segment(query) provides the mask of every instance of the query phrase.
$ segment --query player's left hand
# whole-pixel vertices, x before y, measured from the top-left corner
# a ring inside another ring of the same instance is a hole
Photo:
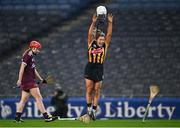
[[[112,23],[113,21],[113,16],[111,12],[109,15],[108,13],[108,21]]]

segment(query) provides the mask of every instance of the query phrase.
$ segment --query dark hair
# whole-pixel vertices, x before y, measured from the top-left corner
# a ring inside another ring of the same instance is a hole
[[[96,35],[96,39],[97,39],[101,36],[105,37],[105,33],[100,30],[97,30]]]

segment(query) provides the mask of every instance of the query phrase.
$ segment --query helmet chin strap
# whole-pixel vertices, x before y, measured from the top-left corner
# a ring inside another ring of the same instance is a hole
[[[34,53],[33,50],[31,50],[33,54],[33,55],[37,55],[37,53]]]

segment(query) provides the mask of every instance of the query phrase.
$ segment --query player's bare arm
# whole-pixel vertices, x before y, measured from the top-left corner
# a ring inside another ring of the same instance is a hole
[[[92,18],[92,22],[89,29],[88,34],[88,44],[89,46],[92,42],[94,38],[93,34],[93,30],[94,30],[97,19],[97,17],[95,13]]]
[[[42,78],[36,68],[35,70],[35,74],[38,79],[42,81],[43,81],[43,78]]]
[[[106,42],[108,46],[111,40],[112,35],[113,21],[113,15],[112,14],[108,14],[108,25],[106,37]]]
[[[22,61],[19,72],[19,77],[17,83],[18,86],[22,85],[21,84],[22,79],[24,71],[25,68],[27,64],[26,64],[23,62]]]

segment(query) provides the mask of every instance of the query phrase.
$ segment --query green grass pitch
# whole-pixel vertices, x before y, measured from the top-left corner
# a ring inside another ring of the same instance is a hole
[[[52,122],[44,122],[44,120],[25,120],[25,122],[21,123],[14,123],[13,120],[0,120],[0,127],[9,127],[7,128],[14,127],[24,127],[22,128],[29,127],[44,127],[42,128],[51,127],[69,127],[67,128],[76,127],[81,128],[88,127],[90,128],[95,127],[93,128],[102,127],[110,128],[112,127],[121,128],[125,128],[129,127],[133,128],[147,128],[154,127],[152,128],[159,127],[163,128],[166,127],[178,127],[180,128],[180,120],[145,120],[147,121],[143,123],[142,120],[102,120],[92,121],[88,124],[85,124],[79,121],[59,121],[59,120]]]

